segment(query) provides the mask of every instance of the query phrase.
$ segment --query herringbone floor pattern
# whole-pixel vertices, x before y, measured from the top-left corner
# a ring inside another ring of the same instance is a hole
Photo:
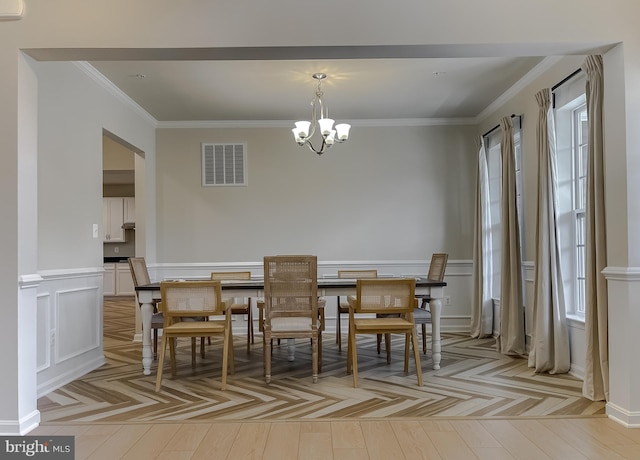
[[[205,360],[198,358],[196,368],[192,369],[188,339],[184,339],[178,346],[178,370],[176,378],[171,378],[168,363],[161,393],[155,393],[155,360],[149,377],[141,372],[141,344],[132,342],[134,299],[107,299],[104,305],[104,350],[107,363],[98,369],[40,399],[38,405],[43,422],[128,422],[230,420],[313,420],[444,417],[467,416],[493,418],[520,416],[584,416],[605,414],[604,403],[589,401],[581,396],[581,382],[567,375],[534,374],[524,359],[509,357],[496,353],[494,339],[472,339],[463,335],[443,334],[442,369],[434,371],[429,356],[421,355],[425,386],[417,387],[413,359],[408,376],[403,373],[403,337],[398,337],[392,341],[392,363],[388,366],[384,353],[376,355],[375,336],[358,338],[360,388],[353,389],[351,375],[346,375],[346,346],[339,354],[332,335],[323,335],[323,369],[317,384],[312,383],[309,341],[298,340],[295,362],[288,362],[286,346],[274,346],[272,380],[270,386],[264,383],[261,339],[258,335],[250,355],[245,352],[246,336],[235,336],[235,374],[229,376],[227,391],[220,391],[221,343],[215,338],[207,347]]]

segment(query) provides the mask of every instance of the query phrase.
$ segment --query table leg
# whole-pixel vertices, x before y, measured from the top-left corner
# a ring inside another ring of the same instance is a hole
[[[141,307],[142,323],[142,362],[144,375],[151,375],[152,351],[151,323],[154,307],[152,303],[142,303]]]
[[[432,320],[432,351],[433,369],[440,369],[441,353],[441,345],[440,322],[442,306],[442,298],[432,298],[429,303]]]

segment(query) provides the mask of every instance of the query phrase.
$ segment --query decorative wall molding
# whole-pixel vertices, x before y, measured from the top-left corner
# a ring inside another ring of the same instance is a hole
[[[97,287],[87,287],[56,291],[55,327],[52,331],[55,335],[54,346],[55,364],[57,365],[82,355],[92,350],[100,349],[102,341],[101,333],[102,318],[93,306],[101,303],[103,299],[99,298],[102,290]],[[71,321],[77,322],[85,318],[93,319],[93,325],[86,321],[76,327],[84,327],[85,333],[81,335],[62,334],[63,329],[62,325],[66,326]],[[69,351],[63,354],[63,344]],[[86,318],[80,314],[85,313]]]
[[[38,275],[42,281],[51,281],[69,279],[85,278],[93,276],[96,277],[103,277],[104,269],[103,265],[98,267],[93,267],[69,269],[65,269],[47,270],[39,272]]]
[[[640,267],[606,267],[602,272],[602,273],[608,281],[613,280],[618,281],[622,281],[631,282],[640,281]]]

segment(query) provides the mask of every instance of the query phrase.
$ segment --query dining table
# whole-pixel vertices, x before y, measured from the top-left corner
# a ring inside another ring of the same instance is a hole
[[[422,277],[408,276],[416,280],[415,295],[430,295],[429,307],[432,319],[432,332],[431,336],[433,369],[440,369],[441,355],[441,344],[440,321],[443,302],[445,282]],[[150,375],[153,352],[152,345],[151,321],[154,313],[154,305],[161,300],[160,281],[135,287],[141,311],[142,329],[142,363],[144,375]],[[264,296],[264,278],[253,278],[249,280],[222,280],[221,285],[223,297],[246,297],[259,298]],[[357,280],[327,276],[317,279],[318,296],[347,296],[356,294]],[[175,281],[176,278],[166,279]]]

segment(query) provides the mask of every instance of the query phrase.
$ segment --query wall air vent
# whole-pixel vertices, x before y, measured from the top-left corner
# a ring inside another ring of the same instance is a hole
[[[220,144],[202,143],[202,186],[230,186],[247,185],[246,178],[246,144]]]

